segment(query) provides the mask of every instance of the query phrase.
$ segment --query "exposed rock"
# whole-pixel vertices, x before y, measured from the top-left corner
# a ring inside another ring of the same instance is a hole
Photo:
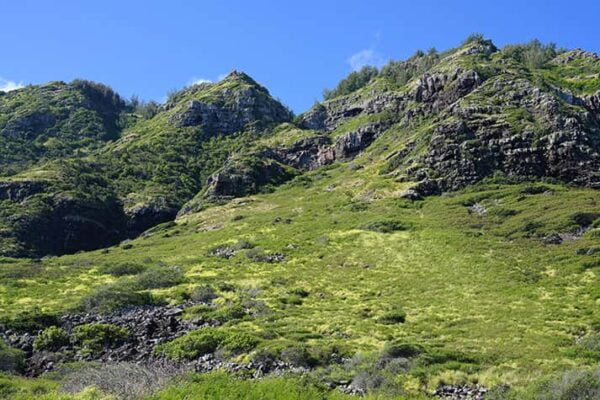
[[[178,212],[177,208],[169,204],[166,198],[162,197],[156,197],[146,202],[129,207],[124,209],[125,215],[127,219],[127,230],[128,236],[135,236],[156,225],[165,222],[173,220]]]
[[[263,87],[259,85],[244,73],[234,71],[225,78],[223,82],[230,82],[239,83],[239,87],[226,87],[219,92],[215,93],[203,100],[202,92],[208,90],[211,86],[195,86],[188,90],[195,90],[199,92],[199,100],[194,99],[189,101],[181,112],[176,113],[171,117],[171,121],[176,127],[197,126],[202,126],[203,130],[211,134],[228,134],[245,130],[258,123],[262,127],[275,123],[289,122],[292,118],[291,112],[278,102],[270,97],[268,91]]]
[[[585,59],[594,62],[600,60],[600,59],[596,53],[582,50],[583,49],[576,49],[564,52],[560,54],[554,58],[553,62],[557,64],[567,64],[574,60],[579,59]]]
[[[0,200],[7,200],[15,202],[21,202],[26,198],[35,194],[42,192],[46,185],[41,181],[6,181],[4,182],[0,182]]]
[[[105,362],[133,361],[137,362],[154,360],[153,348],[158,344],[172,340],[192,330],[204,327],[216,326],[216,321],[190,320],[180,318],[184,308],[194,304],[193,302],[179,305],[157,306],[139,306],[122,309],[106,314],[65,314],[60,321],[60,327],[69,333],[77,326],[92,323],[112,324],[126,329],[132,336],[114,346],[106,346],[102,351],[92,354],[85,352],[76,352],[72,344],[62,347],[56,352],[34,352],[33,343],[38,332],[18,332],[4,329],[0,327],[0,337],[11,346],[25,351],[28,357],[27,362],[27,375],[36,376],[42,373],[53,369],[59,362],[76,361],[88,361],[97,360]]]
[[[36,111],[23,115],[17,115],[9,120],[0,132],[0,134],[11,139],[19,139],[32,140],[41,131],[45,131],[54,125],[56,121],[56,118],[46,110],[44,111]]]
[[[431,137],[428,154],[421,159],[426,169],[434,172],[442,190],[456,190],[499,171],[507,175],[533,178],[550,177],[594,188],[600,187],[600,156],[597,142],[592,138],[600,132],[600,127],[594,123],[586,120],[584,115],[563,115],[558,112],[561,103],[555,96],[541,91],[524,80],[495,80],[493,90],[507,107],[513,107],[525,110],[547,127],[544,135],[526,128],[516,134],[512,126],[504,120],[504,114],[498,111],[490,113],[483,119],[477,109],[453,105],[446,114],[453,117],[436,125]]]
[[[443,399],[456,400],[483,400],[488,390],[484,387],[478,384],[474,386],[460,385],[446,385],[442,386],[436,390],[433,394],[435,396]]]

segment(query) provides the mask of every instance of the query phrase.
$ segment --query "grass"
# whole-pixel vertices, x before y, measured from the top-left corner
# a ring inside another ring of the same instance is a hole
[[[597,268],[581,268],[581,264],[598,259],[579,250],[593,247],[595,240],[588,232],[578,239],[557,245],[545,245],[541,239],[548,233],[571,231],[579,213],[595,214],[600,211],[595,191],[545,184],[544,191],[531,189],[531,185],[481,185],[455,194],[433,197],[414,203],[395,198],[405,185],[378,175],[376,164],[355,172],[341,165],[307,174],[309,178],[290,182],[276,192],[233,201],[186,217],[166,230],[170,236],[151,235],[131,241],[131,249],[118,248],[60,257],[49,257],[37,263],[6,259],[0,291],[0,313],[6,317],[33,310],[56,312],[68,309],[97,288],[132,278],[107,275],[104,265],[125,263],[178,265],[186,279],[169,285],[145,285],[141,292],[172,302],[180,302],[183,294],[202,284],[214,287],[217,307],[249,299],[263,304],[262,311],[251,318],[224,319],[228,327],[262,338],[257,349],[301,343],[307,346],[342,346],[351,354],[375,352],[391,340],[416,343],[431,349],[451,350],[477,360],[466,369],[461,361],[424,366],[403,381],[417,393],[434,388],[440,382],[479,382],[491,386],[503,382],[520,386],[575,365],[593,365],[596,361],[585,352],[574,352],[578,335],[591,332],[600,319],[596,307],[599,298]],[[243,249],[227,259],[209,256],[210,250],[233,240],[251,243],[267,251],[285,253],[285,261],[276,264],[250,260]],[[477,201],[490,211],[483,215],[470,213],[468,207]],[[272,223],[278,218],[292,220],[285,224]]]
[[[23,325],[43,329],[55,322],[56,314],[78,308],[90,311],[105,311],[128,304],[180,303],[191,298],[211,303],[186,309],[185,317],[220,321],[219,329],[194,331],[157,349],[174,359],[190,359],[219,348],[240,362],[279,356],[295,365],[315,367],[311,374],[246,382],[228,374],[191,375],[155,394],[153,398],[334,399],[349,398],[322,385],[323,381],[356,379],[377,398],[422,398],[441,384],[511,385],[515,398],[534,399],[539,390],[570,391],[573,381],[594,385],[593,369],[598,363],[600,232],[598,192],[549,182],[516,183],[497,177],[460,191],[413,202],[399,198],[410,184],[397,179],[414,155],[424,154],[439,118],[417,118],[399,122],[382,134],[367,151],[352,162],[358,169],[341,162],[297,177],[269,192],[210,206],[153,229],[122,246],[39,260],[0,258],[0,318],[13,326]],[[284,124],[263,138],[250,133],[210,138],[190,128],[165,129],[169,115],[158,115],[127,130],[127,137],[108,146],[100,158],[113,165],[107,173],[111,193],[128,194],[123,200],[127,208],[164,196],[181,205],[228,156],[246,146],[253,151],[262,146],[285,146],[315,133]],[[462,100],[464,105],[487,104],[498,112],[480,115],[489,121],[506,122],[520,130],[541,128],[534,116],[509,105],[493,85],[514,78],[499,75]],[[6,398],[62,398],[57,389],[61,379],[26,379],[4,375],[0,380],[0,391]],[[203,90],[193,87],[174,96],[220,101],[217,90],[248,84],[229,80]],[[330,134],[335,137],[367,123],[390,118],[386,112],[349,119]],[[554,83],[571,78],[550,68],[526,72],[528,78]],[[479,56],[469,62],[500,69],[495,56],[482,61]],[[333,366],[329,361],[333,353],[351,358],[351,362]],[[433,66],[433,71],[448,71],[453,60]],[[597,85],[592,78],[577,93],[586,93]],[[546,238],[558,236],[567,238],[559,244],[549,244]],[[523,73],[511,61],[504,72]],[[93,390],[80,396],[101,399]],[[46,177],[47,169],[32,171]]]

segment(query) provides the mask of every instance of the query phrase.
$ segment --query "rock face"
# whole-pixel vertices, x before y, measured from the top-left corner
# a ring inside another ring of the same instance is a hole
[[[293,118],[291,112],[271,97],[266,89],[255,82],[246,74],[234,71],[224,79],[224,83],[230,82],[234,84],[231,88],[219,83],[225,87],[220,91],[200,99],[193,99],[188,101],[180,112],[175,113],[171,118],[171,123],[177,127],[202,126],[204,130],[213,134],[229,134],[251,128],[259,121],[257,128],[263,128],[271,124],[287,122]],[[211,88],[204,86],[189,89],[207,91]]]
[[[280,184],[292,178],[302,171],[312,170],[332,163],[338,160],[349,160],[355,157],[366,148],[388,127],[389,123],[379,122],[365,124],[352,131],[342,135],[333,141],[329,136],[321,135],[303,139],[287,147],[278,147],[265,150],[248,159],[232,160],[223,168],[211,176],[206,183],[206,190],[189,202],[179,211],[178,217],[198,211],[209,201],[239,197],[256,193],[266,185],[275,185]]]
[[[144,203],[125,208],[124,213],[127,221],[126,224],[127,237],[133,237],[138,235],[154,226],[164,222],[170,221],[174,219],[178,210],[168,203],[167,199],[163,197],[155,197]]]
[[[6,223],[12,227],[11,231],[15,239],[23,245],[13,251],[9,250],[2,253],[7,256],[19,257],[26,256],[41,256],[47,254],[58,254],[71,253],[81,250],[91,250],[112,245],[116,243],[123,238],[124,219],[120,204],[117,200],[92,202],[63,196],[55,196],[42,199],[27,198],[22,202],[23,213],[12,215],[6,219]],[[39,199],[43,201],[42,205],[38,204]],[[36,212],[31,212],[34,207]]]
[[[5,182],[0,182],[0,200],[7,200],[15,202],[21,202],[26,198],[43,191],[45,186],[43,182],[39,181],[7,181]]]
[[[489,85],[494,93],[502,93],[502,106],[482,109],[477,107],[456,105],[443,112],[447,120],[439,123],[434,130],[430,140],[428,153],[420,159],[424,166],[437,181],[443,190],[455,190],[499,172],[509,176],[536,178],[549,177],[587,187],[600,188],[600,148],[598,140],[600,127],[591,107],[587,110],[579,112],[563,110],[559,99],[536,88],[525,79],[505,80],[499,79]],[[531,119],[531,124],[525,123],[521,130],[516,134],[514,123],[507,121],[507,112],[518,112],[524,120]],[[595,100],[587,100],[593,105]]]

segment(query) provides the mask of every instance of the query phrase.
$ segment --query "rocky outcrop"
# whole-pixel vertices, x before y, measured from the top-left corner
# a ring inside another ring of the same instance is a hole
[[[0,337],[11,346],[24,351],[28,357],[26,364],[26,375],[35,376],[53,369],[58,362],[81,361],[90,361],[117,362],[122,361],[145,362],[151,361],[157,357],[152,353],[154,346],[174,339],[190,331],[204,327],[217,326],[217,321],[191,320],[181,318],[184,308],[193,305],[192,302],[178,305],[156,306],[138,306],[121,309],[105,314],[66,314],[60,318],[58,326],[70,334],[76,326],[87,324],[111,324],[125,329],[130,334],[128,338],[112,346],[107,345],[98,352],[78,352],[73,343],[67,343],[54,352],[35,351],[33,345],[35,338],[40,332],[19,331],[0,327]]]
[[[429,177],[435,177],[442,190],[455,190],[480,180],[495,173],[502,173],[508,176],[531,178],[549,177],[583,186],[600,188],[600,146],[597,138],[600,133],[600,127],[583,112],[561,110],[561,105],[558,98],[535,87],[526,80],[496,80],[493,89],[504,106],[497,108],[489,108],[484,118],[477,107],[453,106],[446,111],[447,119],[436,126],[431,137],[427,154],[419,159],[423,166],[422,171],[429,171]],[[506,115],[517,109],[524,113],[522,119],[530,118],[533,122],[526,124],[516,133],[514,124],[522,120],[512,121]]]
[[[319,104],[299,117],[299,126],[303,128],[324,131],[332,131],[348,120],[361,115],[371,115],[387,113],[387,119],[399,121],[404,118],[420,115],[424,116],[439,112],[443,109],[472,91],[485,80],[476,71],[463,69],[459,67],[449,72],[424,73],[408,92],[401,94],[373,90],[368,93],[353,94],[330,100]],[[417,107],[409,107],[410,101],[419,103]]]
[[[593,62],[599,61],[600,59],[596,53],[582,50],[578,48],[570,51],[567,51],[561,54],[554,58],[553,62],[560,65],[564,65],[578,59],[582,59],[587,60]]]
[[[474,70],[464,70],[461,68],[456,68],[450,73],[427,73],[418,79],[414,88],[409,94],[417,103],[425,103],[427,106],[427,113],[437,113],[472,91],[484,81]]]
[[[316,105],[310,110],[300,116],[298,124],[301,128],[325,131],[333,131],[343,123],[359,115],[370,115],[382,113],[388,110],[391,114],[398,113],[401,109],[401,105],[405,97],[394,93],[374,91],[368,94],[351,95],[338,98]]]
[[[127,221],[126,224],[127,237],[134,237],[158,224],[173,220],[177,214],[178,208],[170,204],[165,197],[155,197],[147,201],[125,208],[124,213]]]
[[[264,127],[273,124],[287,122],[292,119],[292,113],[280,103],[271,97],[266,89],[259,85],[245,74],[235,71],[224,79],[223,83],[214,84],[224,86],[215,93],[203,94],[203,92],[216,89],[210,86],[191,87],[191,91],[198,90],[197,99],[190,100],[183,106],[182,110],[173,114],[170,120],[172,124],[178,127],[197,126],[202,126],[204,131],[213,134],[229,134],[248,129]],[[233,88],[225,84],[230,82],[235,83]]]
[[[0,182],[0,201],[7,200],[15,202],[20,202],[28,197],[41,192],[44,190],[45,186],[44,182],[40,181],[7,181],[3,182]]]
[[[206,183],[206,189],[189,202],[179,211],[178,217],[201,210],[208,201],[228,199],[258,193],[265,185],[278,185],[294,177],[300,171],[312,170],[332,163],[337,160],[348,160],[353,158],[370,145],[390,124],[383,122],[365,124],[356,129],[338,137],[333,143],[329,136],[321,135],[303,139],[287,147],[270,148],[245,159],[231,159],[226,166],[211,176]]]
[[[106,200],[97,199],[93,201],[74,198],[61,194],[53,196],[46,196],[42,198],[25,198],[20,205],[22,211],[15,213],[6,219],[5,223],[10,227],[9,236],[3,235],[0,240],[14,239],[21,245],[16,248],[3,249],[1,254],[6,256],[23,257],[42,256],[48,254],[59,254],[72,253],[82,250],[91,250],[112,245],[123,239],[125,221],[120,203],[116,199]]]

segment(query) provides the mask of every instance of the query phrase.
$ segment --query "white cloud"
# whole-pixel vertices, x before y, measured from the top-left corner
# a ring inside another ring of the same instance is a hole
[[[194,77],[189,81],[189,85],[196,85],[204,83],[212,83],[212,80],[207,79],[203,78],[198,78]]]
[[[359,70],[365,66],[370,65],[378,67],[382,65],[385,61],[383,57],[379,53],[372,49],[364,49],[354,54],[347,60],[351,67],[353,71]]]
[[[0,78],[0,91],[8,92],[14,90],[22,88],[25,86],[22,82],[18,82],[7,80],[3,78]]]

